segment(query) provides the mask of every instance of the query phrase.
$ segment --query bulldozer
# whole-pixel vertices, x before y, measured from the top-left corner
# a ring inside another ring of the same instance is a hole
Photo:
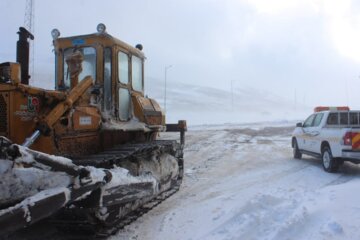
[[[141,43],[134,47],[108,34],[104,24],[98,24],[96,33],[67,37],[60,37],[60,32],[56,28],[52,32],[55,60],[55,90],[46,90],[29,85],[29,41],[34,39],[33,35],[24,28],[20,26],[16,62],[5,62],[0,65],[0,236],[10,236],[20,230],[30,228],[40,221],[45,221],[64,231],[82,231],[97,237],[106,236],[115,232],[177,191],[182,181],[184,169],[183,151],[185,142],[186,120],[181,120],[172,124],[166,124],[164,113],[158,103],[144,94],[144,65],[145,57]],[[169,140],[158,140],[160,132],[180,132],[179,137]]]

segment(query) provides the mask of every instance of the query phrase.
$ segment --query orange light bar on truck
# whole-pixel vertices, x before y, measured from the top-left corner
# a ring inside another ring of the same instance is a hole
[[[341,111],[350,111],[350,108],[347,106],[332,107],[324,106],[319,106],[314,108],[314,112],[328,111],[332,110]]]

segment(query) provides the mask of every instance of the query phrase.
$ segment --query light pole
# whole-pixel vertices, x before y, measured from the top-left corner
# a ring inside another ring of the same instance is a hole
[[[231,80],[231,108],[233,112],[233,80]]]
[[[231,110],[234,111],[234,85],[235,81],[238,81],[233,79],[231,81]]]
[[[164,85],[165,83],[164,90],[164,110],[166,114],[166,101],[167,85],[167,70],[173,66],[171,65],[167,65],[169,66],[165,66],[165,81]]]

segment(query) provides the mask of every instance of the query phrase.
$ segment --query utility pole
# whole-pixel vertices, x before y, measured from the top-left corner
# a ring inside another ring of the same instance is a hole
[[[232,105],[234,105],[233,92],[233,80],[231,80],[231,106],[232,112],[234,110],[234,106]]]
[[[297,109],[297,91],[295,87],[294,94],[294,108],[296,112]]]
[[[234,86],[236,81],[239,81],[235,79],[236,80],[232,79],[231,82],[231,110],[234,111]]]
[[[24,19],[24,26],[30,33],[34,35],[34,26],[35,14],[34,10],[35,0],[26,0],[25,14]],[[30,74],[31,78],[30,79],[33,84],[34,68],[34,52],[35,46],[34,41],[30,41]]]
[[[167,86],[167,70],[173,66],[171,65],[167,65],[169,66],[165,66],[165,81],[164,85],[165,83],[164,90],[164,110],[166,114],[166,102]]]

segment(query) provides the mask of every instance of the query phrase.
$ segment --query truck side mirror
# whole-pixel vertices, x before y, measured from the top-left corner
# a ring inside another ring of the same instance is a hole
[[[300,122],[296,124],[296,127],[303,127],[303,126],[302,122]]]

